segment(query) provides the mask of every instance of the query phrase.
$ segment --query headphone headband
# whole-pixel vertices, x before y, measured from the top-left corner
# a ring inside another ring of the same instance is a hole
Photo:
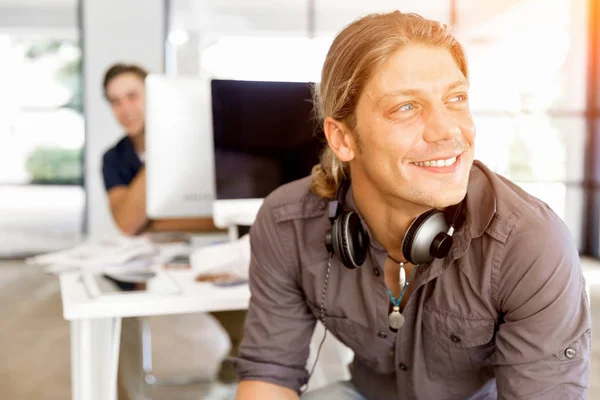
[[[336,191],[335,199],[340,203],[342,203],[346,194],[348,192],[351,182],[349,178],[344,177],[340,183]]]
[[[342,204],[345,196],[350,186],[350,180],[346,178],[343,178],[338,187],[336,191],[335,198],[328,203],[328,217],[332,223],[338,216],[342,214],[343,210]]]

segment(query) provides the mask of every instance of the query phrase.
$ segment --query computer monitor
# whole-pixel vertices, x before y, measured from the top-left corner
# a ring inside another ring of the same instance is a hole
[[[146,126],[147,214],[151,218],[214,216],[216,226],[250,225],[264,197],[281,185],[309,175],[313,166],[318,163],[319,155],[323,142],[323,135],[314,117],[311,87],[309,83],[289,82],[268,82],[194,78],[151,75],[146,80]]]
[[[317,163],[322,143],[322,136],[318,135],[313,110],[311,89],[308,83],[288,82],[267,82],[224,80],[214,79],[211,83],[216,183],[217,199],[233,199],[264,198],[275,189],[283,184],[309,175],[313,166]]]
[[[308,176],[313,166],[318,163],[320,151],[323,145],[322,131],[314,116],[311,84],[298,82],[267,82],[212,79],[211,87],[214,137],[213,135],[217,198],[214,209],[215,225],[223,227],[233,224],[248,225],[260,206],[261,200],[281,185]]]
[[[168,76],[151,73],[146,79],[146,118],[145,123],[146,157],[146,213],[151,219],[178,218],[211,217],[213,213],[213,202],[216,197],[215,190],[214,159],[211,98],[209,81],[196,77]]]

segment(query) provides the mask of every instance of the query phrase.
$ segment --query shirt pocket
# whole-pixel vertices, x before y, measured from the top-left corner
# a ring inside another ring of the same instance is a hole
[[[435,378],[445,382],[449,390],[449,393],[457,398],[467,398],[479,389],[494,376],[492,361],[495,345],[493,338],[495,331],[495,321],[490,319],[477,319],[467,318],[432,310],[424,310],[423,319],[423,343],[425,355],[425,363],[428,370]]]
[[[341,342],[352,349],[357,345],[358,341],[357,329],[356,324],[347,317],[343,316],[330,315],[325,308],[325,321],[327,330],[331,333]],[[321,319],[321,313],[320,306],[307,302],[308,305],[313,315],[320,321]]]
[[[395,371],[394,364],[393,341],[393,337],[384,340],[380,338],[373,339],[371,331],[364,328],[358,323],[344,316],[329,315],[325,309],[325,320],[328,331],[332,334],[342,343],[351,349],[354,353],[355,359],[370,369],[380,374],[390,374]],[[307,301],[308,306],[315,317],[320,321],[321,315],[320,307]]]

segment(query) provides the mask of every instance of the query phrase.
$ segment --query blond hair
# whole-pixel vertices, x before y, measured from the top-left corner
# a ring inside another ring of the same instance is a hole
[[[410,44],[422,44],[442,47],[448,49],[465,77],[469,77],[466,56],[463,48],[450,32],[447,26],[438,22],[426,19],[416,14],[404,14],[396,11],[388,14],[370,14],[350,24],[337,35],[328,52],[322,69],[321,82],[313,92],[315,108],[321,123],[329,116],[345,124],[351,129],[355,129],[356,119],[355,110],[362,91],[376,69],[394,53]],[[329,146],[326,146],[321,156],[320,164],[312,168],[312,191],[321,197],[334,198],[341,181],[348,175],[347,166],[339,160]]]

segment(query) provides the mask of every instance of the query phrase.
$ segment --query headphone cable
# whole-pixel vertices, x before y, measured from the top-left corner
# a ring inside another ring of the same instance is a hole
[[[321,350],[326,338],[328,330],[325,319],[325,298],[328,285],[329,275],[330,277],[331,264],[333,253],[330,253],[326,273],[320,304],[320,319],[324,327],[324,333],[318,348],[316,357],[308,377],[305,387],[301,390],[301,394],[305,393],[308,389],[310,380],[313,374],[320,355]]]

